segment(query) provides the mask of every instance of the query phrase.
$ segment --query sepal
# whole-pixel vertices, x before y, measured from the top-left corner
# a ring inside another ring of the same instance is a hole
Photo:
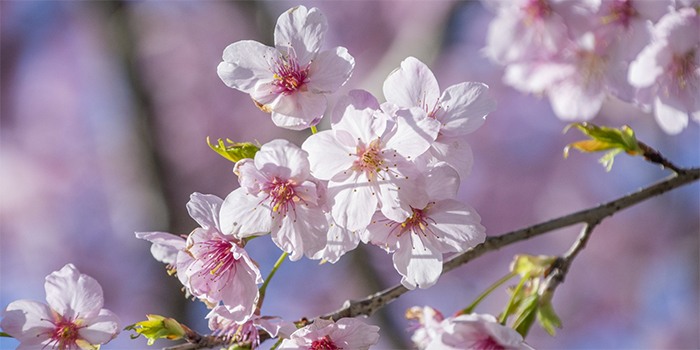
[[[156,339],[165,338],[172,340],[182,339],[186,333],[185,327],[172,318],[167,318],[157,315],[147,315],[148,320],[144,321],[125,327],[124,330],[132,330],[137,332],[137,334],[131,336],[132,339],[137,339],[140,335],[144,335],[148,340],[148,345],[153,345]]]
[[[631,155],[643,155],[644,151],[639,144],[632,129],[625,125],[618,129],[606,127],[599,127],[590,123],[585,122],[581,123],[576,123],[568,125],[564,130],[565,133],[572,127],[576,127],[592,139],[571,143],[564,148],[564,158],[568,157],[569,149],[574,148],[584,152],[609,151],[598,161],[605,167],[607,171],[610,171],[613,163],[614,157],[623,151]]]

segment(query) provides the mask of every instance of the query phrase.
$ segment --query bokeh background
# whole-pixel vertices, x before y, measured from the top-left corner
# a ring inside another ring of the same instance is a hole
[[[98,280],[105,292],[105,307],[117,312],[125,326],[143,320],[148,313],[174,317],[200,332],[208,332],[201,303],[185,299],[180,286],[149,253],[149,243],[134,238],[134,231],[166,231],[185,235],[197,226],[184,209],[190,194],[195,191],[223,197],[238,186],[231,163],[209,149],[206,138],[265,142],[282,137],[300,145],[310,132],[290,132],[275,127],[244,93],[225,87],[215,72],[225,46],[238,40],[253,39],[271,46],[276,16],[299,3],[321,8],[331,25],[323,47],[346,46],[357,62],[353,77],[336,96],[356,88],[367,89],[381,99],[382,80],[408,56],[415,56],[431,66],[442,88],[464,81],[486,82],[499,105],[481,128],[469,136],[475,159],[473,173],[461,183],[459,199],[476,208],[489,235],[497,235],[608,201],[660,180],[669,173],[638,158],[618,157],[610,173],[596,162],[598,155],[572,153],[567,161],[561,156],[564,145],[582,138],[577,132],[562,133],[565,123],[555,117],[546,99],[525,95],[500,83],[503,71],[481,55],[491,14],[478,2],[429,1],[245,2],[194,1],[162,2],[83,2],[1,1],[0,6],[0,149],[0,308],[17,299],[45,300],[44,277],[69,262]],[[694,184],[660,196],[610,217],[597,228],[586,249],[577,258],[553,302],[564,326],[553,339],[536,325],[526,341],[538,349],[699,349],[699,184]],[[377,247],[362,246],[333,265],[307,260],[283,264],[270,286],[262,313],[291,320],[319,315],[338,309],[346,299],[359,299],[400,282],[389,255]],[[448,315],[466,306],[485,288],[506,273],[514,253],[562,255],[573,242],[581,227],[571,227],[502,249],[445,274],[433,288],[409,292],[366,321],[383,327],[377,349],[411,348],[404,311],[413,305],[429,305]],[[630,125],[641,139],[681,166],[700,166],[700,128],[694,122],[678,136],[664,135],[652,116],[611,98],[592,122],[610,126]],[[255,239],[246,247],[266,275],[281,252],[267,239]],[[507,293],[499,288],[477,308],[476,312],[498,314],[507,302]],[[145,339],[131,340],[126,331],[103,349],[146,349]],[[0,348],[13,349],[18,343],[11,339],[1,339]],[[155,347],[174,345],[161,339]]]

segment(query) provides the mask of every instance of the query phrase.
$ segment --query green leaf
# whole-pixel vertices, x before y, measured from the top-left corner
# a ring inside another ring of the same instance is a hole
[[[536,318],[538,307],[538,303],[539,295],[534,293],[522,299],[520,306],[516,312],[516,319],[512,327],[525,338]]]
[[[631,155],[643,155],[644,152],[637,141],[633,130],[626,125],[618,129],[606,127],[599,127],[590,123],[582,122],[584,123],[576,123],[568,125],[564,130],[565,133],[574,126],[592,139],[571,143],[564,148],[564,158],[568,158],[569,149],[574,148],[586,153],[611,150],[607,153],[599,160],[606,168],[609,172],[613,163],[613,158],[618,154],[623,151]]]
[[[555,332],[554,327],[561,329],[562,325],[561,321],[555,312],[551,303],[552,302],[547,302],[541,304],[538,309],[537,314],[537,319],[540,325],[548,332],[550,336],[554,337],[556,333]]]
[[[165,338],[175,340],[183,338],[185,334],[184,328],[174,319],[156,315],[147,315],[148,320],[144,321],[125,327],[124,330],[132,330],[138,333],[130,336],[133,339],[137,339],[140,335],[144,335],[148,340],[148,345],[153,345],[156,339]]]
[[[12,336],[4,332],[0,332],[0,337],[8,337],[13,338]]]
[[[510,266],[510,270],[524,276],[528,274],[533,277],[543,276],[546,271],[556,259],[556,256],[550,256],[542,255],[536,256],[525,254],[515,255],[514,259]]]
[[[253,158],[259,149],[259,147],[251,143],[235,143],[227,138],[226,142],[230,145],[226,145],[222,139],[217,139],[217,144],[213,145],[210,142],[209,137],[207,137],[207,142],[211,148],[225,158],[233,162],[237,162],[242,159],[249,158]]]

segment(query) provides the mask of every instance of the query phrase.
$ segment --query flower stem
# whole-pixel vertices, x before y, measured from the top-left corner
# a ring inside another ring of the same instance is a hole
[[[283,340],[284,339],[280,337],[280,339],[272,346],[270,350],[275,350],[280,345]]]
[[[511,311],[515,302],[515,300],[518,295],[524,284],[530,277],[530,273],[529,273],[524,276],[523,277],[520,282],[516,288],[513,292],[513,294],[500,320],[499,320],[502,325],[505,325],[507,318]]]
[[[315,126],[311,126],[311,128],[312,134],[316,134],[318,132],[316,126],[314,125]]]
[[[512,272],[497,281],[493,284],[476,298],[473,303],[466,308],[459,312],[458,314],[468,314],[472,313],[473,309],[487,296],[494,290],[504,283],[509,280],[517,274],[517,272]]]
[[[288,252],[282,252],[284,253],[280,256],[262,285],[259,290],[259,299],[257,304],[257,308],[260,309],[262,305],[265,295],[266,289],[271,279],[274,275],[284,260],[288,256]]]

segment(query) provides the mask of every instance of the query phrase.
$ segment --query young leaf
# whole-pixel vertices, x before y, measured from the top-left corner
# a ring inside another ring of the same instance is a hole
[[[562,329],[561,321],[556,314],[550,301],[540,305],[537,311],[537,319],[540,325],[548,332],[550,336],[554,337],[556,333],[555,332],[554,327]]]
[[[235,143],[228,139],[226,141],[230,144],[227,146],[222,139],[218,139],[216,145],[212,145],[210,142],[209,137],[207,137],[207,142],[211,148],[225,158],[233,162],[237,162],[242,159],[249,158],[253,158],[259,149],[259,147],[251,143]]]
[[[516,312],[517,317],[512,327],[525,338],[528,332],[535,320],[538,308],[538,304],[539,294],[533,293],[523,299],[520,306]]]
[[[598,161],[605,166],[607,171],[610,171],[612,166],[614,157],[619,153],[623,151],[631,155],[643,155],[644,153],[637,140],[632,129],[625,125],[619,129],[606,127],[599,127],[590,123],[582,122],[584,123],[576,123],[568,125],[564,130],[564,132],[568,131],[571,127],[575,127],[591,138],[590,140],[585,140],[572,143],[568,145],[564,148],[564,158],[568,157],[569,149],[574,148],[584,152],[594,152],[610,150]]]
[[[182,325],[178,323],[175,319],[165,317],[157,315],[147,315],[148,320],[144,321],[125,327],[124,330],[132,330],[137,332],[137,334],[131,336],[132,339],[138,338],[140,335],[144,335],[148,340],[148,345],[153,345],[156,339],[165,338],[175,340],[183,338],[186,332]]]

